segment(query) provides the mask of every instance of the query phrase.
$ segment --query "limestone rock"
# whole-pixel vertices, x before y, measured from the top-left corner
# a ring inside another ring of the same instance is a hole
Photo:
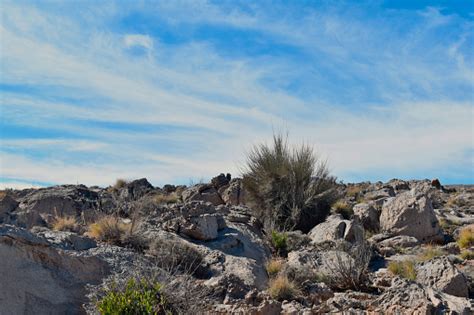
[[[184,234],[198,240],[202,240],[206,241],[215,239],[218,234],[218,226],[217,217],[214,215],[205,214],[203,215],[191,218],[188,225],[184,226],[180,231]]]
[[[244,204],[245,202],[245,190],[243,187],[241,179],[237,178],[230,181],[229,185],[222,187],[219,191],[223,201],[227,204],[233,205],[237,205]]]
[[[348,220],[344,220],[341,215],[331,215],[323,222],[317,225],[310,231],[308,235],[311,239],[312,243],[316,244],[321,243],[327,241],[332,241],[340,239],[344,239],[353,242],[357,242],[363,240],[364,236],[364,232],[362,227],[357,223]]]
[[[465,276],[451,263],[447,257],[438,257],[421,264],[417,269],[417,281],[425,285],[430,286],[448,294],[461,297],[469,297],[468,282]]]
[[[392,198],[385,203],[382,208],[382,212],[380,218],[380,225],[382,230],[398,235],[405,235],[412,236],[421,241],[439,241],[443,239],[442,231],[441,230],[430,200],[426,195],[417,193],[413,188],[412,190],[400,194],[396,197]]]
[[[194,201],[200,201],[209,202],[214,205],[219,205],[224,203],[217,191],[216,188],[211,185],[207,184],[199,184],[194,186],[190,187],[184,191],[183,191],[182,195],[183,201],[187,202]]]
[[[1,284],[0,288],[1,314],[76,314],[85,313],[81,305],[87,301],[85,284],[98,284],[108,272],[108,265],[99,259],[92,257],[75,257],[49,246],[46,240],[23,229],[4,225],[0,227],[0,256],[2,260],[0,267],[0,274]]]
[[[353,209],[355,218],[356,216],[362,224],[366,230],[374,231],[378,231],[380,227],[379,219],[380,213],[372,204],[368,203],[361,203],[354,205]]]

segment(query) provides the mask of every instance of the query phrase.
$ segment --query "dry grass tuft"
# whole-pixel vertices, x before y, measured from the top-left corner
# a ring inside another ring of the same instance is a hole
[[[281,270],[282,270],[284,265],[284,261],[281,259],[277,259],[273,258],[266,263],[266,270],[268,274],[270,277],[274,277],[279,274]]]
[[[116,245],[120,245],[122,238],[130,229],[130,225],[122,222],[120,218],[113,216],[104,216],[94,223],[89,226],[88,230],[87,235],[99,241],[101,241]]]
[[[159,194],[153,197],[154,202],[157,204],[167,204],[176,203],[180,200],[179,199],[176,193],[172,193],[168,194]]]
[[[352,207],[346,202],[342,200],[338,200],[340,201],[335,202],[332,207],[332,212],[335,213],[340,214],[346,219],[350,219],[354,213]]]
[[[77,232],[79,229],[79,225],[77,222],[76,218],[75,218],[71,216],[68,216],[64,217],[56,217],[53,223],[52,224],[52,229],[56,231],[66,231]]]
[[[470,250],[463,250],[460,255],[460,257],[464,260],[473,260],[474,258],[474,251]]]
[[[464,228],[460,231],[457,242],[460,248],[469,248],[474,246],[474,225],[471,225]]]
[[[447,253],[435,245],[429,244],[423,250],[423,251],[418,257],[420,261],[427,261],[436,257],[438,257],[446,255]]]
[[[287,275],[281,275],[271,280],[270,279],[269,287],[268,291],[271,297],[277,300],[283,301],[284,300],[291,300],[299,294],[299,291],[294,283],[288,279]]]
[[[404,260],[406,261],[391,261],[388,266],[388,270],[393,274],[411,280],[416,280],[416,271],[415,264],[413,261],[409,260]]]

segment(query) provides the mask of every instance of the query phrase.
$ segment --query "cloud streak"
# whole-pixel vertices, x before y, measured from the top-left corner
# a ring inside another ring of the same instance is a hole
[[[305,8],[275,4],[268,9],[258,5],[217,5],[207,1],[177,2],[144,2],[139,4],[107,2],[90,7],[88,2],[76,10],[63,5],[5,2],[1,29],[1,95],[0,182],[18,184],[39,183],[49,184],[77,182],[104,185],[110,184],[118,177],[148,177],[154,184],[183,183],[225,171],[237,173],[251,144],[270,139],[273,128],[288,128],[295,143],[305,141],[315,145],[329,161],[335,174],[346,181],[398,177],[440,177],[447,182],[471,182],[473,177],[473,56],[469,52],[473,45],[472,20],[432,8],[420,10],[388,10],[372,5],[356,8],[346,4]]]

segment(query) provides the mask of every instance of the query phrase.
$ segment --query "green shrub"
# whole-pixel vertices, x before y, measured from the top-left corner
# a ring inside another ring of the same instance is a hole
[[[281,133],[273,136],[273,145],[262,144],[254,147],[247,157],[247,164],[243,173],[243,184],[248,194],[248,201],[254,210],[256,215],[264,224],[267,229],[290,230],[300,230],[305,233],[317,224],[323,221],[330,211],[330,207],[337,198],[335,177],[330,176],[325,163],[321,163],[310,146],[304,145],[292,150]]]
[[[273,246],[278,253],[281,254],[285,253],[287,249],[287,243],[288,237],[286,233],[281,233],[276,231],[272,231],[271,236],[271,241]]]
[[[130,279],[126,284],[124,288],[118,288],[115,286],[108,290],[103,298],[97,304],[100,314],[105,315],[115,315],[160,314],[171,314],[170,308],[167,304],[166,299],[162,293],[162,284],[155,282],[149,282],[143,279],[138,281],[134,279]]]
[[[415,280],[416,278],[416,271],[415,264],[413,261],[409,260],[404,260],[406,261],[391,261],[388,266],[388,270],[393,274],[411,280]]]

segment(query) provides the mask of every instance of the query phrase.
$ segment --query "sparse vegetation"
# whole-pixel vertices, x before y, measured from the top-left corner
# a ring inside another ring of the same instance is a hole
[[[367,285],[367,277],[368,267],[372,254],[371,248],[367,243],[363,242],[363,243],[351,245],[347,244],[342,244],[335,250],[330,252],[329,257],[324,264],[326,281],[330,287],[340,290],[353,289],[360,290]]]
[[[342,215],[344,219],[350,219],[353,215],[354,213],[351,205],[350,205],[346,202],[342,200],[338,200],[340,201],[335,202],[332,207],[332,212],[335,213]]]
[[[171,274],[178,272],[193,274],[200,272],[199,268],[203,260],[203,257],[201,253],[191,245],[188,244],[184,241],[178,239],[159,237],[153,241],[150,246],[149,253],[155,257],[157,266]]]
[[[109,187],[108,190],[110,192],[115,192],[122,188],[123,188],[127,185],[128,181],[124,179],[118,178],[114,184],[114,185]]]
[[[279,255],[283,255],[286,253],[287,249],[287,240],[288,238],[286,233],[282,232],[272,231],[271,236],[271,242],[273,246]]]
[[[77,232],[79,229],[79,225],[77,222],[76,218],[75,218],[71,216],[66,216],[62,217],[56,217],[53,222],[51,226],[53,230],[58,231],[66,231]]]
[[[420,261],[426,261],[432,259],[436,257],[439,257],[447,254],[447,253],[435,245],[429,244],[424,248],[422,252],[418,257]]]
[[[416,280],[416,271],[415,264],[413,261],[409,260],[405,260],[403,261],[391,261],[388,266],[388,270],[393,274],[411,280]]]
[[[282,259],[276,258],[272,258],[274,259],[270,259],[266,264],[266,270],[269,276],[272,277],[273,277],[279,274],[282,269],[284,265],[284,261]]]
[[[275,278],[270,280],[269,287],[268,291],[271,297],[275,299],[280,301],[293,299],[294,297],[298,295],[299,291],[294,283],[288,279],[287,275],[280,275]]]
[[[460,255],[460,257],[464,260],[473,260],[474,258],[474,251],[470,250],[463,250]]]
[[[459,234],[457,242],[460,248],[469,248],[474,246],[474,226],[472,225],[462,229]]]
[[[348,197],[352,197],[357,198],[362,190],[362,187],[357,185],[349,185],[346,190],[346,194]]]
[[[278,134],[273,136],[273,145],[262,144],[254,147],[247,157],[247,165],[243,173],[243,183],[248,193],[249,202],[254,210],[256,215],[264,224],[267,229],[290,230],[300,230],[306,233],[317,224],[323,221],[329,212],[332,204],[337,198],[335,178],[330,175],[325,163],[321,163],[310,146],[305,145],[292,149],[284,136]]]
[[[156,204],[169,204],[178,202],[179,200],[178,195],[177,197],[176,193],[172,193],[168,194],[159,194],[155,196],[154,197],[153,199]]]
[[[94,223],[90,224],[88,230],[87,235],[99,241],[101,241],[116,245],[121,245],[123,236],[130,232],[131,226],[122,222],[121,219],[115,216],[104,216]]]
[[[115,286],[108,290],[103,298],[98,302],[97,306],[101,315],[125,315],[148,314],[160,315],[163,314],[171,314],[171,309],[168,305],[166,299],[162,293],[162,285],[157,282],[150,282],[144,279],[136,280],[132,278],[126,284],[124,288],[120,288]]]

